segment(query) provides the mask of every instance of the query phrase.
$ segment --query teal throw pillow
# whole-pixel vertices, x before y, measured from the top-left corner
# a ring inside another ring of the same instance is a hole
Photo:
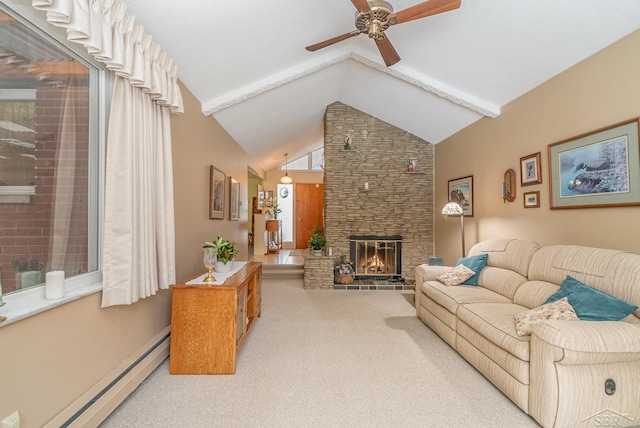
[[[544,303],[549,303],[566,296],[577,315],[581,320],[600,321],[612,320],[617,321],[627,316],[636,310],[638,306],[629,303],[625,301],[609,295],[593,288],[568,275],[561,285],[560,289],[546,300]]]
[[[487,253],[479,255],[465,258],[460,258],[456,264],[456,266],[461,265],[461,264],[477,273],[471,277],[461,284],[467,285],[471,285],[478,286],[478,281],[479,275],[481,271],[485,266],[489,257]]]

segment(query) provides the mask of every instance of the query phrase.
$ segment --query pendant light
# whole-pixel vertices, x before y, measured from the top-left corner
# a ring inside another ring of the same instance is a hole
[[[291,184],[293,181],[291,177],[289,176],[288,175],[288,164],[287,159],[288,153],[285,153],[285,174],[281,177],[280,182],[280,183],[285,184]]]

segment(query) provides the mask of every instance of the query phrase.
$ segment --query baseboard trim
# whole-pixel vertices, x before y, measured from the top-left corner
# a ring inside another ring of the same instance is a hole
[[[169,356],[170,325],[153,338],[138,352],[128,360],[120,365],[46,424],[43,428],[64,427],[96,427],[108,417],[139,385],[143,380]]]

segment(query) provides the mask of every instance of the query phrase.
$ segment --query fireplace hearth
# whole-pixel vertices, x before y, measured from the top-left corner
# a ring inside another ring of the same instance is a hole
[[[373,279],[388,280],[392,281],[401,279],[401,259],[402,237],[399,235],[383,236],[363,235],[353,235],[349,237],[350,243],[350,259],[353,261],[355,270],[355,279]]]

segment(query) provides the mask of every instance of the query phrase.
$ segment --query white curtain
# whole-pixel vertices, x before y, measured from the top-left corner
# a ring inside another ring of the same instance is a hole
[[[103,307],[121,304],[128,304],[155,294],[158,289],[165,289],[175,282],[174,224],[171,149],[169,113],[166,109],[154,103],[149,96],[130,84],[123,77],[116,77],[107,144],[107,172],[105,195],[105,219],[103,265]]]
[[[183,109],[182,97],[177,82],[177,67],[135,20],[133,16],[126,13],[126,7],[117,0],[32,0],[33,7],[46,11],[48,22],[66,28],[68,39],[84,46],[91,55],[116,73],[116,77],[108,132],[105,189],[103,267],[103,307],[133,303],[175,283],[175,250],[171,145],[169,112],[182,113]]]

